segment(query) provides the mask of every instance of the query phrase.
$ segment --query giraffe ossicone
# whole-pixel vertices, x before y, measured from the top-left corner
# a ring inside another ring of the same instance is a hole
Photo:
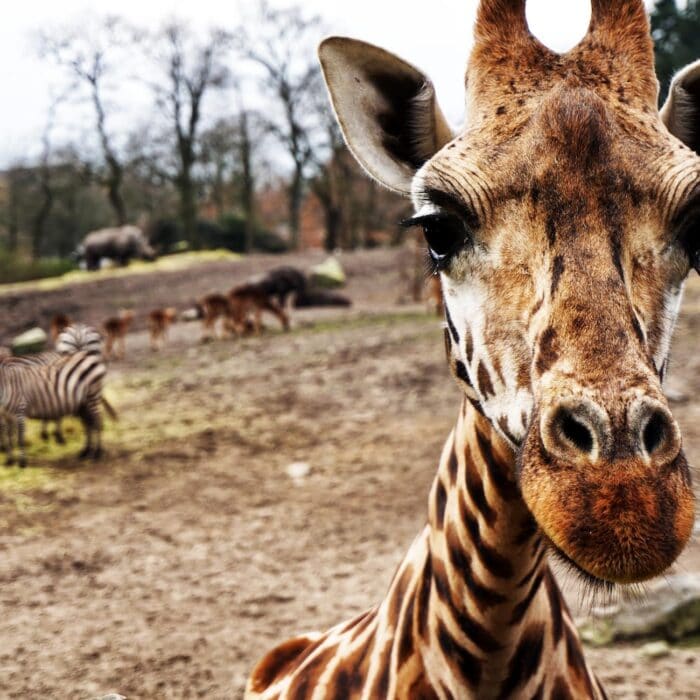
[[[481,0],[466,78],[466,123],[454,134],[441,113],[430,80],[413,66],[377,47],[337,36],[324,41],[318,52],[335,112],[351,152],[374,179],[412,198],[444,290],[448,362],[465,398],[457,424],[445,447],[429,500],[429,522],[403,560],[382,603],[364,615],[322,634],[298,638],[273,649],[255,668],[246,689],[248,698],[600,698],[606,695],[584,660],[580,640],[546,561],[552,551],[589,580],[607,586],[643,581],[666,571],[686,544],[694,523],[694,499],[679,430],[662,391],[671,338],[686,278],[700,257],[700,62],[690,65],[675,77],[665,106],[659,111],[649,24],[642,0],[592,0],[591,26],[584,40],[565,55],[551,52],[528,30],[524,0]]]

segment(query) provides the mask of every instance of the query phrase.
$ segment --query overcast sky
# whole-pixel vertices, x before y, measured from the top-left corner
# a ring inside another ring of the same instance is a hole
[[[57,75],[36,57],[32,36],[37,30],[68,23],[80,23],[86,14],[119,13],[128,20],[153,29],[169,18],[178,17],[203,27],[214,25],[234,29],[242,7],[253,0],[182,0],[91,0],[22,0],[5,4],[0,30],[0,93],[3,99],[0,114],[0,167],[6,167],[12,160],[35,154],[45,118],[51,85]],[[449,119],[457,124],[462,118],[462,84],[464,68],[471,43],[472,28],[478,0],[428,0],[421,3],[402,0],[298,0],[299,4],[310,12],[322,14],[331,33],[346,34],[384,46],[425,70],[435,82],[440,101]],[[532,30],[545,44],[559,51],[572,47],[584,35],[590,15],[589,0],[528,0],[528,16]],[[272,5],[289,5],[293,0],[271,0]]]

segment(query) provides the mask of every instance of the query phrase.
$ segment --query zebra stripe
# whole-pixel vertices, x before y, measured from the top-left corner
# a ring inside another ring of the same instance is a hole
[[[100,407],[103,380],[106,373],[106,367],[101,357],[83,350],[70,355],[44,353],[42,358],[18,358],[0,363],[0,409],[17,423],[20,452],[20,465],[26,464],[24,449],[24,418],[34,418],[46,420],[56,420],[67,415],[79,415],[86,429],[86,445],[80,456],[99,456],[101,450],[100,443],[101,418]]]
[[[95,328],[82,324],[75,324],[63,330],[59,335],[55,344],[56,352],[62,355],[67,355],[82,351],[96,355],[102,355],[102,336]]]
[[[78,323],[64,328],[58,336],[55,345],[55,350],[15,357],[0,358],[0,363],[28,365],[48,365],[56,362],[66,356],[82,351],[95,356],[102,357],[102,335],[93,327]],[[11,450],[11,435],[13,427],[11,416],[0,415],[0,430],[5,434],[0,441],[0,447],[8,454]],[[57,442],[61,444],[65,443],[59,418],[55,420],[54,436]],[[47,421],[43,420],[41,434],[44,441],[49,438]],[[57,376],[54,386],[55,392],[59,391]],[[4,439],[6,434],[8,440]]]

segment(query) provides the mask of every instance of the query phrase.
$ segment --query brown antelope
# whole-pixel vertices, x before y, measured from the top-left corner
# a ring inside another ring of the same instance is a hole
[[[283,307],[255,282],[241,284],[229,291],[228,298],[233,326],[239,335],[244,332],[251,313],[253,331],[256,335],[260,333],[262,328],[262,312],[266,311],[274,315],[280,322],[285,331],[289,331],[289,318]]]
[[[129,310],[121,310],[118,316],[109,318],[104,322],[103,327],[106,337],[105,341],[104,356],[106,360],[113,356],[119,358],[125,358],[125,339],[134,316],[133,312]]]
[[[203,298],[197,305],[201,312],[201,316],[203,325],[201,341],[205,342],[211,339],[213,335],[219,337],[223,337],[231,330],[233,325],[232,318],[232,313],[229,299],[226,295],[218,293],[211,293]]]
[[[71,325],[72,321],[68,315],[59,312],[52,317],[50,325],[50,336],[53,344],[55,344],[61,332]]]
[[[404,558],[381,605],[324,633],[301,636],[270,651],[254,669],[247,688],[248,698],[600,698],[606,695],[584,659],[578,636],[548,564],[548,551],[557,555],[589,582],[607,587],[639,582],[661,574],[674,562],[689,538],[694,522],[694,499],[680,434],[662,391],[672,331],[686,277],[700,262],[700,61],[676,76],[667,103],[659,113],[649,25],[642,0],[592,0],[592,19],[587,37],[567,54],[555,54],[536,40],[527,27],[524,0],[481,0],[466,80],[467,125],[455,136],[444,120],[429,79],[414,67],[376,47],[350,39],[330,38],[321,45],[320,58],[331,97],[348,145],[367,172],[393,190],[411,196],[444,290],[448,363],[465,397],[455,429],[446,443],[429,500],[429,521]]]
[[[435,310],[438,316],[444,316],[442,285],[438,274],[434,274],[429,277],[426,287],[427,287],[427,298],[429,307]]]
[[[157,351],[163,343],[167,341],[170,327],[176,318],[177,313],[175,308],[169,307],[164,309],[155,309],[149,313],[149,323],[150,343],[152,351]]]
[[[255,334],[259,334],[262,327],[261,317],[263,311],[269,312],[277,318],[285,331],[289,330],[289,318],[285,310],[288,298],[293,295],[295,301],[309,298],[308,282],[305,274],[299,269],[289,266],[281,266],[249,280],[232,288],[228,294],[234,326],[238,334],[242,333],[248,319],[253,316],[252,322]]]

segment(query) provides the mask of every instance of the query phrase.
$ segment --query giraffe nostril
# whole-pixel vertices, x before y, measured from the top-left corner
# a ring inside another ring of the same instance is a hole
[[[661,464],[673,459],[677,456],[681,448],[681,438],[678,426],[668,409],[658,401],[647,398],[641,398],[630,405],[628,419],[637,453],[646,458],[655,464]]]
[[[566,409],[560,409],[555,419],[555,424],[558,431],[563,438],[574,446],[579,451],[585,454],[590,454],[594,446],[594,438],[590,428],[580,421]]]
[[[648,420],[642,432],[642,440],[645,451],[650,456],[662,446],[666,440],[668,433],[668,424],[666,416],[659,411],[655,411]]]

